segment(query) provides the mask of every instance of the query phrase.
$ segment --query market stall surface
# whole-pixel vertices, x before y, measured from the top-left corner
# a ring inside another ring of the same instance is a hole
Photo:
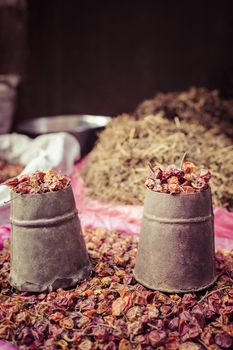
[[[137,349],[155,349],[188,350],[209,349],[213,350],[222,349],[230,349],[233,345],[233,289],[232,285],[233,271],[233,252],[227,251],[220,251],[216,253],[216,262],[218,278],[214,286],[205,292],[193,294],[189,293],[183,295],[167,294],[147,289],[135,281],[133,271],[137,249],[138,238],[104,230],[85,230],[84,234],[93,266],[93,272],[89,279],[85,280],[74,289],[68,290],[59,290],[55,292],[36,294],[18,292],[11,288],[8,282],[10,263],[10,256],[9,247],[5,247],[0,254],[0,338],[10,342],[20,349],[78,349],[82,350],[101,349],[107,350],[116,349],[124,350]]]

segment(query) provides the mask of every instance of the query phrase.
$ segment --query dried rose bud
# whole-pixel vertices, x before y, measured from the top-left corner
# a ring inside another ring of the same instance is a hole
[[[187,180],[183,182],[182,185],[183,186],[191,186],[191,181],[187,181]]]
[[[53,322],[58,322],[64,318],[65,317],[64,314],[63,314],[60,312],[56,312],[54,313],[49,316],[49,320]]]
[[[18,181],[19,183],[26,182],[30,180],[30,177],[27,175],[22,175],[18,177]]]
[[[209,170],[205,169],[201,169],[199,177],[203,179],[204,179],[205,182],[209,182],[209,181],[211,177],[211,172],[210,174]]]
[[[174,176],[173,176],[169,178],[168,177],[167,183],[170,184],[179,184],[179,180],[178,177]]]
[[[32,178],[34,177],[30,178],[30,185],[34,187],[38,187],[39,186],[39,182],[34,178]]]
[[[58,175],[57,177],[60,182],[65,186],[68,186],[69,185],[71,181],[69,177],[66,175]]]
[[[191,162],[187,161],[183,163],[182,168],[183,169],[185,173],[193,173],[197,171],[197,167]]]
[[[47,183],[42,183],[40,186],[41,193],[49,192],[50,191],[49,188],[49,184]]]
[[[8,186],[13,187],[19,184],[19,182],[18,178],[14,177],[12,178],[7,180],[2,184]]]
[[[162,185],[162,192],[167,193],[169,193],[169,188],[167,183],[163,184]]]
[[[153,168],[149,165],[151,171],[150,176],[146,182],[147,187],[151,188],[155,192],[169,193],[173,194],[178,193],[186,194],[203,191],[208,188],[208,183],[211,176],[210,172],[205,169],[201,169],[199,177],[197,172],[197,168],[192,162],[188,162],[188,161],[183,163],[182,169],[180,169],[175,165],[173,164],[169,166],[164,171],[158,166]]]
[[[178,168],[175,164],[173,164],[167,167],[167,171],[173,176],[177,176],[178,178],[182,176],[184,176],[184,172],[183,170]]]
[[[200,179],[195,180],[197,181],[192,182],[192,187],[197,190],[202,191],[203,191],[208,188],[208,184],[206,183],[204,179],[198,178]]]
[[[193,187],[189,186],[184,186],[182,185],[181,187],[183,191],[183,193],[188,194],[194,193],[195,191],[195,189]]]
[[[57,180],[55,181],[50,184],[49,184],[48,188],[49,186],[50,191],[55,191],[59,190],[63,188],[62,183],[61,183]]]
[[[167,179],[171,177],[172,175],[173,177],[173,171],[169,170],[170,171],[167,170],[163,171],[162,181],[163,179],[163,181],[167,181]]]
[[[74,327],[74,323],[72,319],[68,317],[61,319],[59,323],[59,324],[61,328],[69,329],[73,329]]]
[[[145,182],[145,186],[149,188],[149,189],[153,189],[155,184],[154,181],[155,180],[153,180],[149,178],[149,180],[148,178]]]
[[[153,168],[154,173],[153,171],[153,175],[154,179],[162,179],[163,173],[163,172],[160,167],[156,166]]]
[[[41,189],[33,187],[31,188],[29,193],[32,194],[38,194],[40,190]]]
[[[45,172],[41,171],[37,170],[39,171],[36,171],[33,175],[34,178],[38,181],[43,181],[45,176]]]
[[[181,192],[181,188],[179,184],[170,184],[169,183],[168,188],[171,194],[181,193],[179,192]]]
[[[50,170],[46,172],[44,177],[44,181],[48,181],[52,180],[53,177],[57,176],[57,171],[53,169]]]
[[[164,192],[163,189],[162,185],[155,185],[153,189],[154,192]]]
[[[23,185],[23,184],[19,186],[18,186],[16,190],[15,191],[15,192],[25,194],[29,194],[31,190],[31,186],[27,185]]]
[[[187,181],[191,182],[196,180],[197,178],[197,176],[193,173],[185,173],[184,176],[184,180]]]

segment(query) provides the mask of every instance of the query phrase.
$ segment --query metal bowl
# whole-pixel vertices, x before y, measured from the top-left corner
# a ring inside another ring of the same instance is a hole
[[[82,157],[86,154],[93,148],[94,144],[97,139],[97,134],[96,132],[102,129],[111,121],[111,117],[104,116],[90,115],[62,115],[58,116],[44,117],[22,121],[22,122],[16,125],[15,129],[16,131],[27,135],[33,137],[48,133],[62,132],[62,131],[70,133],[77,138],[80,144],[81,148],[81,155]]]

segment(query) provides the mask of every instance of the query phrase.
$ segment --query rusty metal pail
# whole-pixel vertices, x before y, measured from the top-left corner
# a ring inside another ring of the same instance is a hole
[[[215,282],[215,264],[214,241],[213,215],[211,190],[209,189],[203,192],[183,195],[173,195],[154,192],[151,190],[147,189],[144,205],[144,211],[135,269],[134,273],[136,280],[145,286],[151,289],[174,293],[204,290]]]
[[[35,292],[50,291],[60,288],[66,288],[74,286],[81,279],[88,277],[90,269],[90,263],[81,229],[77,211],[71,186],[65,189],[54,192],[40,194],[22,195],[12,200],[11,205],[11,221],[12,225],[11,248],[11,262],[10,275],[9,279],[12,286],[21,291],[28,291]],[[17,195],[13,193],[11,195],[13,199]]]

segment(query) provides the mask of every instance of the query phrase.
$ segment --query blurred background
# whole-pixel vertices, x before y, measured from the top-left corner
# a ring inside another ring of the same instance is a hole
[[[157,91],[168,91],[186,89],[192,85],[219,88],[224,97],[233,97],[233,2],[225,0],[220,2],[206,1],[127,1],[29,0],[0,0],[0,75],[13,74],[17,77],[12,83],[17,90],[17,106],[14,118],[14,124],[20,120],[47,115],[77,113],[84,113],[114,116],[120,113],[133,111],[142,100],[152,97]]]

